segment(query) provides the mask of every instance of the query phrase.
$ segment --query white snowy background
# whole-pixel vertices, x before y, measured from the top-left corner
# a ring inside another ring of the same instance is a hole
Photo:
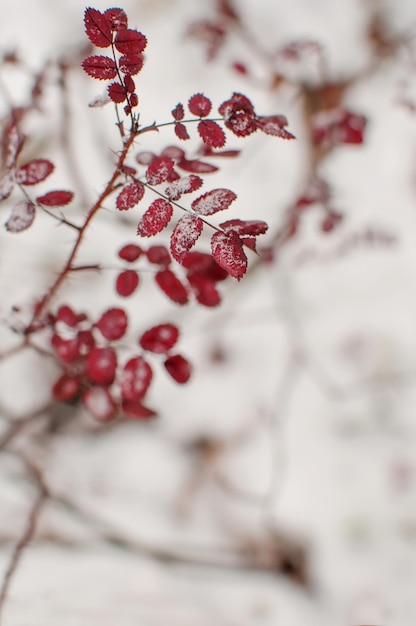
[[[149,401],[161,414],[153,424],[124,423],[108,428],[96,427],[87,416],[74,419],[74,426],[46,437],[33,426],[31,439],[18,437],[14,448],[34,455],[50,488],[63,499],[44,508],[35,540],[26,550],[11,587],[1,626],[360,626],[412,626],[416,621],[416,115],[400,102],[405,83],[409,98],[416,81],[406,50],[358,81],[348,93],[348,106],[369,119],[363,146],[339,146],[319,169],[332,188],[334,207],[346,216],[338,230],[328,236],[320,233],[318,208],[307,213],[300,233],[269,266],[224,289],[224,304],[213,312],[194,305],[178,310],[157,292],[150,277],[128,304],[134,337],[150,324],[172,319],[182,328],[181,351],[195,363],[194,379],[185,387],[176,386],[158,370]],[[137,81],[143,123],[168,121],[175,104],[202,90],[217,106],[234,91],[246,93],[262,114],[283,113],[298,140],[289,143],[262,134],[228,143],[243,150],[241,158],[224,162],[208,184],[233,188],[240,198],[230,217],[265,219],[274,233],[307,179],[307,133],[303,123],[301,98],[296,87],[270,91],[260,79],[256,85],[231,71],[229,62],[241,57],[263,69],[242,42],[233,40],[212,64],[206,64],[203,46],[183,35],[190,23],[212,11],[210,0],[126,0],[123,4],[131,23],[148,36],[147,62]],[[371,11],[381,10],[393,34],[416,32],[415,0],[235,0],[253,36],[268,50],[298,39],[308,38],[322,44],[332,80],[343,80],[367,67],[371,54],[365,33]],[[112,150],[119,149],[112,110],[88,109],[88,104],[103,86],[77,73],[71,74],[70,129],[78,155],[72,171],[54,143],[61,118],[56,93],[46,114],[32,117],[33,154],[55,159],[55,180],[68,187],[74,172],[85,182],[85,202],[93,200],[111,171]],[[1,0],[0,43],[2,52],[16,47],[35,69],[49,56],[75,53],[85,42],[82,19],[85,6],[80,0]],[[8,318],[12,304],[29,305],[50,281],[71,243],[71,233],[41,216],[30,231],[19,236],[0,232],[0,318]],[[0,362],[0,411],[16,419],[47,401],[54,368],[26,355]],[[4,451],[0,456],[0,566],[5,572],[14,542],[24,528],[34,493],[16,456]],[[204,562],[224,562],[243,547],[265,544],[266,553],[274,531],[305,549],[307,584],[300,584],[278,572],[253,571],[248,568],[206,566]],[[117,247],[133,238],[137,214],[114,229],[114,211],[108,210],[100,226],[93,225],[81,259],[115,265]],[[118,302],[113,293],[114,272],[103,276],[81,275],[64,289],[59,299],[95,312]],[[343,253],[345,243],[369,229],[389,234],[394,244],[358,244]],[[0,103],[4,111],[7,89],[19,95],[26,78],[7,73],[1,77]],[[159,135],[147,134],[138,149],[156,149],[176,141],[169,127]],[[201,566],[160,561],[153,556],[163,550],[201,560]],[[0,331],[1,348],[6,349],[15,340],[4,326]],[[197,441],[209,442],[205,456],[190,452]],[[93,6],[102,10],[110,5],[99,0]],[[306,78],[317,72],[311,61]],[[220,350],[224,360],[212,359]]]

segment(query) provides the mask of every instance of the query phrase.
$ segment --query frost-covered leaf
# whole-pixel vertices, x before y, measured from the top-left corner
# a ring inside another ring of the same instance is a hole
[[[159,197],[158,199],[154,200],[147,210],[146,210],[138,224],[137,234],[143,237],[148,237],[153,236],[161,231],[168,225],[173,213],[173,207],[169,202]]]
[[[212,252],[214,260],[218,263],[218,265],[227,271],[229,275],[240,280],[246,272],[247,268],[247,258],[243,249],[242,243],[239,237],[233,230],[228,233],[217,232],[212,236],[211,243]]]
[[[107,388],[98,386],[93,386],[85,391],[82,396],[82,401],[89,412],[94,418],[101,422],[107,422],[114,418],[116,414],[116,406],[115,402]]]
[[[117,104],[119,104],[125,101],[127,96],[127,88],[123,85],[117,82],[109,84],[108,90],[108,94],[111,100]]]
[[[149,386],[152,380],[153,374],[151,367],[143,357],[139,356],[129,360],[125,365],[120,376],[121,393],[124,400],[131,401],[138,401],[142,399],[146,393]]]
[[[228,209],[230,205],[237,197],[235,193],[228,189],[218,188],[220,189],[215,189],[200,196],[192,202],[192,209],[200,215],[206,216],[214,214],[220,211]]]
[[[175,201],[179,199],[182,194],[194,192],[202,186],[203,180],[198,176],[192,174],[188,176],[182,177],[175,181],[165,189],[165,195],[171,200]]]
[[[172,159],[167,157],[156,157],[149,166],[147,170],[146,175],[147,182],[151,185],[155,185],[159,184],[168,180],[170,174],[174,167],[174,163]]]
[[[118,31],[115,40],[115,46],[118,51],[122,54],[139,54],[143,52],[147,44],[147,40],[145,36],[141,33],[135,30],[131,29],[122,29]]]
[[[170,269],[166,268],[156,273],[155,280],[160,288],[171,300],[177,304],[182,305],[186,304],[188,301],[188,293],[186,288],[177,277]]]
[[[211,100],[200,93],[194,95],[189,99],[188,103],[188,107],[191,113],[196,116],[201,117],[208,116],[211,110],[212,106]]]
[[[64,206],[70,203],[74,196],[73,192],[64,190],[55,190],[47,193],[35,199],[40,204],[50,207],[57,207]]]
[[[24,139],[20,133],[16,125],[13,123],[9,125],[5,134],[4,157],[4,164],[6,168],[11,168],[15,166],[17,158],[23,146]]]
[[[120,308],[111,308],[104,312],[96,324],[97,327],[105,339],[112,341],[120,339],[126,332],[128,324],[128,320],[126,312]]]
[[[162,354],[169,352],[176,343],[179,337],[179,330],[175,325],[168,323],[164,323],[153,327],[144,332],[139,341],[139,343],[144,350]]]
[[[95,55],[87,58],[83,61],[82,66],[85,72],[92,77],[101,80],[110,80],[116,77],[117,73],[117,67],[115,61],[109,57],[101,55]]]
[[[191,375],[191,367],[189,362],[181,355],[177,354],[169,357],[165,360],[164,365],[166,369],[169,374],[177,383],[181,384],[185,384],[190,379]]]
[[[103,348],[95,347],[90,352],[86,360],[86,373],[90,381],[99,385],[108,386],[114,382],[117,364],[117,357],[115,352],[112,348],[108,347]]]
[[[128,24],[128,18],[124,10],[120,8],[116,7],[114,8],[108,8],[104,13],[105,18],[110,22],[111,29],[116,31],[127,28]]]
[[[266,134],[280,137],[286,139],[295,139],[294,135],[292,134],[284,128],[288,124],[287,120],[284,116],[280,115],[273,116],[257,116],[256,121],[257,126],[260,130]]]
[[[198,123],[198,132],[201,138],[205,145],[216,148],[220,148],[224,146],[226,142],[226,137],[224,132],[220,126],[214,121],[210,120],[203,120]]]
[[[133,294],[136,290],[139,284],[139,276],[137,272],[133,270],[123,270],[118,276],[116,280],[116,290],[119,295],[123,297],[128,297]]]
[[[25,230],[29,228],[33,222],[36,215],[35,206],[32,202],[26,201],[21,201],[15,204],[9,217],[5,225],[6,230],[13,233],[17,233]]]
[[[220,227],[226,232],[232,231],[236,232],[240,236],[257,236],[266,233],[268,229],[268,225],[266,222],[258,220],[252,220],[248,221],[237,219],[233,219],[227,221],[220,224]]]
[[[138,204],[143,197],[145,192],[145,188],[143,184],[137,181],[125,186],[119,194],[116,201],[116,205],[119,210],[127,210],[133,207]]]
[[[127,75],[135,75],[139,73],[142,68],[144,63],[144,59],[143,55],[139,54],[127,54],[120,57],[119,62],[120,71]]]
[[[15,175],[16,182],[23,185],[34,185],[46,179],[51,174],[54,169],[53,163],[46,159],[35,159],[17,169]]]
[[[86,8],[84,16],[84,21],[86,33],[91,42],[98,47],[105,48],[110,46],[112,41],[111,26],[111,21],[106,16],[96,9],[90,8]]]
[[[14,180],[13,176],[11,172],[6,172],[0,180],[0,201],[7,199],[11,194],[13,190],[14,186]]]
[[[189,213],[187,213],[178,221],[172,233],[170,241],[170,249],[173,258],[179,262],[181,262],[185,255],[195,244],[202,232],[203,228],[203,223],[201,219]]]

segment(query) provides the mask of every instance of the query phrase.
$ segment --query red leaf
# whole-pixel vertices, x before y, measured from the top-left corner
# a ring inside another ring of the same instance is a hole
[[[151,382],[153,375],[150,365],[141,357],[134,357],[128,361],[124,367],[120,377],[121,394],[124,400],[131,401],[139,401],[144,397]]]
[[[169,323],[161,324],[153,327],[144,332],[139,341],[140,344],[143,349],[149,351],[156,353],[167,353],[176,343],[179,337],[179,331],[177,327]]]
[[[244,95],[237,93],[233,93],[232,98],[222,103],[219,108],[219,112],[224,118],[225,125],[237,136],[248,136],[257,130],[256,117],[254,112],[254,108],[250,100]]]
[[[241,240],[235,232],[233,231],[227,233],[217,232],[212,236],[211,243],[213,257],[215,261],[233,277],[239,280],[243,277],[247,269],[247,258],[244,252]]]
[[[101,80],[109,80],[115,78],[117,74],[117,67],[114,60],[106,56],[100,55],[90,56],[83,61],[82,66],[85,72],[92,77]]]
[[[190,139],[190,136],[185,125],[179,122],[176,122],[174,126],[174,130],[177,137],[182,140],[186,140]]]
[[[11,168],[15,166],[17,158],[23,146],[24,141],[24,137],[20,135],[19,131],[17,127],[13,122],[7,128],[5,134],[6,144],[3,149],[4,151],[4,166],[7,168]]]
[[[178,200],[182,194],[187,193],[191,193],[202,187],[203,181],[199,176],[191,174],[191,175],[181,178],[174,182],[165,189],[165,193],[167,197],[171,200]]]
[[[60,360],[66,363],[70,363],[79,356],[79,343],[78,338],[75,338],[66,340],[56,334],[54,334],[51,339],[51,344],[54,349]]]
[[[236,219],[234,219],[221,223],[220,226],[225,232],[233,231],[242,236],[257,236],[266,233],[268,229],[268,225],[265,221],[255,220],[247,221]]]
[[[123,297],[128,297],[133,294],[136,290],[139,284],[139,276],[136,271],[130,270],[125,270],[118,275],[116,282],[116,290],[119,295]]]
[[[169,252],[165,246],[161,245],[152,245],[147,251],[147,257],[150,263],[164,266],[168,266],[171,262],[171,258]]]
[[[183,119],[184,117],[184,108],[182,104],[180,103],[178,103],[175,108],[171,111],[173,118],[177,121],[179,121]]]
[[[137,181],[132,183],[125,186],[119,194],[116,201],[116,205],[119,210],[127,210],[133,207],[138,204],[143,197],[145,192],[145,188],[143,184]]]
[[[137,154],[136,157],[137,162],[142,165],[150,165],[152,161],[156,158],[156,155],[152,152],[148,151],[144,151]]]
[[[23,185],[34,185],[46,179],[54,169],[54,165],[49,160],[43,159],[35,159],[17,169],[15,174],[16,182]]]
[[[72,399],[78,394],[80,386],[79,378],[74,378],[64,374],[55,382],[52,388],[52,394],[55,399],[59,401],[64,402]]]
[[[126,87],[116,82],[111,84],[110,84],[108,88],[108,92],[109,96],[113,102],[119,104],[125,101],[127,96],[127,91]]]
[[[182,356],[178,354],[169,357],[165,360],[164,365],[166,369],[169,374],[177,383],[182,384],[186,383],[190,379],[191,373],[191,367],[189,362]]]
[[[202,253],[198,251],[194,251],[187,253],[182,262],[182,266],[187,269],[191,272],[205,272],[210,266],[213,262],[212,256],[206,253]]]
[[[13,176],[11,172],[6,172],[0,180],[0,201],[7,199],[11,194],[13,190],[14,186],[14,180]]]
[[[89,379],[93,382],[100,385],[107,386],[111,385],[114,382],[117,364],[117,359],[115,351],[111,348],[107,347],[103,348],[96,348],[95,346],[88,356],[86,362],[86,372]]]
[[[185,255],[195,244],[202,232],[203,228],[203,223],[201,219],[189,213],[183,216],[177,223],[172,233],[170,241],[170,248],[173,258],[179,262],[181,262]]]
[[[94,418],[101,422],[106,422],[112,420],[116,414],[116,405],[109,391],[104,387],[94,386],[94,387],[87,389],[82,396],[82,400],[84,405]]]
[[[93,348],[94,348],[95,344],[95,340],[93,335],[91,331],[87,330],[83,331],[79,331],[77,335],[78,347],[78,351],[79,355],[84,356],[90,353]]]
[[[25,230],[29,228],[33,222],[35,217],[35,205],[31,202],[25,200],[15,204],[9,217],[5,225],[6,230],[13,233],[17,233]]]
[[[119,30],[115,39],[115,46],[118,51],[123,54],[139,54],[143,52],[147,44],[147,40],[145,36],[141,33],[135,30],[129,29],[123,29]]]
[[[147,170],[146,175],[147,182],[151,185],[156,185],[166,181],[168,179],[171,172],[173,170],[174,164],[173,160],[167,157],[156,157],[149,166]]]
[[[128,19],[126,14],[123,9],[119,8],[108,8],[104,13],[105,18],[109,21],[112,29],[117,31],[123,29],[127,28],[128,24]]]
[[[84,22],[87,36],[94,45],[98,47],[105,48],[110,46],[112,41],[111,28],[111,23],[109,19],[99,11],[92,8],[87,8],[84,15]]]
[[[188,280],[195,294],[197,301],[204,306],[210,307],[214,307],[220,304],[221,298],[213,280],[208,277],[203,273],[195,272],[188,275]]]
[[[135,90],[135,85],[134,80],[130,77],[132,76],[125,76],[124,79],[124,85],[128,93],[132,95]]]
[[[209,163],[203,162],[197,159],[193,160],[188,160],[184,158],[181,158],[177,165],[182,169],[186,171],[199,174],[216,172],[219,168]]]
[[[188,302],[188,293],[185,287],[171,270],[166,268],[166,269],[160,271],[156,274],[155,279],[158,285],[165,294],[174,302],[178,304],[183,305]]]
[[[37,202],[45,206],[53,207],[64,206],[68,204],[73,200],[74,194],[70,191],[60,190],[49,192],[42,196],[36,198]]]
[[[161,231],[168,225],[173,213],[173,208],[171,204],[162,198],[155,199],[147,210],[146,210],[138,224],[137,234],[143,237],[148,237],[153,236]]]
[[[78,316],[75,312],[70,306],[66,305],[61,305],[58,310],[56,316],[57,321],[62,322],[71,328],[73,328],[77,325],[79,321]]]
[[[119,340],[126,332],[128,324],[128,319],[124,310],[119,308],[111,308],[104,312],[96,324],[103,337],[110,341]]]
[[[196,116],[201,117],[208,116],[212,108],[212,104],[210,100],[202,94],[198,93],[191,97],[188,102],[188,107],[191,113]]]
[[[148,407],[143,405],[140,401],[134,401],[122,400],[122,408],[124,412],[129,417],[138,419],[143,420],[151,418],[157,416],[156,412],[152,409]]]
[[[118,253],[118,257],[128,262],[134,262],[142,255],[143,251],[140,247],[135,244],[127,244],[120,249]]]
[[[221,188],[219,189],[215,189],[200,196],[192,202],[192,209],[198,214],[206,216],[214,214],[219,211],[226,210],[237,197],[235,193],[230,190]]]
[[[209,120],[202,120],[198,125],[198,131],[201,138],[205,145],[216,148],[220,148],[224,146],[226,142],[226,138],[224,133],[222,129],[216,122]]]
[[[144,62],[144,57],[140,54],[127,54],[120,57],[119,62],[120,71],[127,75],[135,75],[139,73],[143,66]]]

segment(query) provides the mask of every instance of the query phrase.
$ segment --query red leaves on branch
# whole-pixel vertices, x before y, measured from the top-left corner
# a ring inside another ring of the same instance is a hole
[[[161,290],[176,304],[183,305],[187,303],[189,298],[187,290],[185,287],[173,272],[170,269],[166,268],[156,273],[155,279]]]
[[[86,33],[91,42],[98,47],[105,48],[110,46],[112,42],[112,25],[110,17],[93,8],[87,8],[84,15],[84,21]]]
[[[131,359],[126,363],[121,374],[120,379],[121,393],[124,400],[131,401],[140,401],[145,395],[154,375],[151,368],[144,358],[139,356]]]
[[[143,237],[149,237],[155,235],[167,226],[173,214],[173,207],[169,202],[161,198],[157,198],[152,203],[143,215],[138,225],[137,234]]]
[[[119,194],[116,201],[116,205],[119,210],[127,210],[133,207],[138,204],[143,197],[145,192],[145,188],[143,184],[138,181],[136,181],[125,186]]]
[[[156,157],[151,163],[148,168],[146,173],[146,177],[147,181],[150,185],[156,185],[161,183],[167,181],[174,167],[174,163],[172,159],[167,157]]]
[[[188,102],[188,108],[192,114],[198,117],[204,117],[208,116],[211,110],[212,106],[211,100],[206,97],[203,94],[199,93],[191,97]]]
[[[226,142],[226,137],[222,129],[215,121],[209,120],[202,120],[198,125],[198,132],[201,138],[205,145],[216,148],[220,148],[224,146]]]
[[[174,128],[176,136],[181,140],[186,140],[190,139],[190,136],[185,125],[179,122],[174,124]]]
[[[212,254],[215,261],[233,277],[239,280],[243,277],[247,269],[247,258],[244,252],[242,242],[240,238],[233,230],[228,233],[216,232],[212,237],[211,242]]]
[[[203,181],[199,176],[191,174],[191,175],[183,177],[174,182],[165,189],[165,195],[171,200],[175,201],[179,199],[182,194],[191,193],[202,187]]]
[[[107,9],[104,13],[105,18],[109,21],[112,30],[117,31],[128,27],[128,19],[126,14],[123,9],[116,7],[118,8],[111,8]]]
[[[175,325],[168,323],[164,323],[153,327],[144,332],[139,341],[140,344],[143,349],[151,352],[163,354],[169,352],[177,342],[179,337],[179,330]]]
[[[228,209],[229,205],[237,198],[236,194],[230,190],[219,188],[220,189],[215,189],[200,196],[192,202],[192,209],[200,215],[207,216],[214,214],[220,211]]]
[[[127,54],[120,57],[119,61],[119,65],[121,72],[129,76],[138,74],[142,68],[144,63],[144,57],[140,54]]]
[[[128,324],[128,319],[124,310],[119,308],[111,308],[104,312],[96,324],[103,337],[110,341],[119,340],[126,332]]]
[[[15,175],[16,182],[23,185],[34,185],[46,179],[51,174],[54,169],[53,163],[46,159],[35,159],[17,169]]]
[[[191,367],[189,362],[182,356],[178,354],[169,357],[165,360],[164,365],[166,369],[169,374],[177,383],[181,384],[185,384],[190,379],[191,373]]]
[[[171,254],[179,263],[195,244],[202,232],[203,228],[203,224],[202,220],[193,214],[187,213],[178,221],[171,236],[170,245]]]
[[[106,56],[100,55],[95,55],[87,58],[83,61],[82,66],[85,72],[92,77],[101,80],[110,80],[116,77],[117,73],[117,66],[114,60]]]
[[[120,296],[124,297],[128,297],[133,294],[136,290],[139,284],[139,275],[133,270],[123,270],[118,276],[116,280],[116,291]]]
[[[29,228],[33,222],[35,217],[35,206],[31,201],[24,200],[15,204],[9,217],[5,225],[6,230],[13,233],[17,233],[25,230]]]
[[[57,207],[64,206],[68,204],[72,201],[74,196],[73,192],[64,190],[58,190],[49,192],[41,196],[36,198],[36,201],[44,206],[53,207]]]

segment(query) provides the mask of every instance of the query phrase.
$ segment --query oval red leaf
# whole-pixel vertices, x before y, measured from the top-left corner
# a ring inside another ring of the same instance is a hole
[[[169,374],[177,383],[182,384],[186,383],[190,379],[191,373],[191,367],[189,362],[182,356],[178,354],[169,357],[165,360],[164,365],[166,369]]]
[[[127,28],[128,24],[128,19],[126,14],[123,9],[116,7],[107,9],[104,13],[105,18],[109,21],[112,29],[116,31]]]
[[[124,367],[120,377],[121,394],[124,400],[131,401],[139,401],[144,397],[151,382],[153,375],[150,365],[145,361],[143,357],[134,357],[128,361]]]
[[[174,130],[177,137],[181,140],[186,140],[190,139],[190,136],[185,125],[181,122],[177,122],[174,126]]]
[[[172,233],[170,241],[170,248],[173,258],[181,263],[184,257],[195,244],[202,232],[203,228],[203,223],[201,219],[193,215],[188,213],[181,218],[176,225]]]
[[[165,323],[153,327],[144,332],[139,341],[140,344],[143,349],[156,353],[167,353],[175,345],[179,337],[179,331],[177,327],[169,323]]]
[[[244,252],[241,240],[235,232],[232,231],[228,233],[217,232],[212,236],[211,243],[213,257],[220,267],[226,270],[229,275],[240,280],[246,272],[247,268],[247,258]]]
[[[143,197],[145,192],[145,188],[143,184],[137,181],[136,182],[126,185],[119,194],[116,201],[116,205],[119,210],[127,210],[133,207],[140,202]]]
[[[139,284],[139,276],[136,271],[130,270],[125,270],[118,275],[116,282],[116,290],[119,295],[123,297],[127,297],[133,294],[136,290]]]
[[[98,47],[105,48],[110,46],[112,41],[111,26],[111,21],[98,10],[91,8],[87,8],[84,15],[84,22],[87,36],[94,45]]]
[[[128,262],[134,262],[142,255],[143,251],[140,247],[135,244],[127,244],[120,249],[118,253],[118,257]]]
[[[59,190],[55,191],[52,191],[42,196],[38,197],[36,199],[39,204],[50,207],[57,207],[64,206],[68,204],[72,201],[74,196],[73,192],[64,190]]]
[[[188,301],[188,293],[186,288],[172,271],[166,268],[156,274],[155,279],[160,288],[171,300],[177,304],[182,305],[186,304]]]
[[[205,145],[215,148],[220,148],[224,146],[226,142],[226,137],[224,132],[220,126],[216,122],[209,120],[202,120],[198,125],[198,132],[201,138]]]
[[[117,67],[115,61],[107,56],[99,55],[87,57],[83,62],[82,66],[85,72],[92,77],[101,80],[110,80],[116,77],[117,73]]]
[[[209,163],[198,160],[199,159],[189,160],[181,157],[177,165],[183,170],[197,174],[211,173],[217,171],[219,168]]]
[[[119,62],[120,71],[127,75],[135,75],[139,73],[143,66],[144,62],[144,57],[140,54],[127,54],[120,57]]]
[[[16,204],[15,204],[9,217],[5,225],[6,230],[13,233],[17,233],[25,230],[29,228],[33,222],[35,217],[35,205],[28,201],[22,201]]]
[[[226,210],[237,197],[235,193],[230,190],[219,188],[220,189],[215,189],[202,195],[192,202],[192,209],[197,213],[205,216],[214,214],[219,211]]]
[[[18,168],[15,175],[16,182],[23,185],[34,185],[46,179],[54,169],[54,165],[49,160],[43,159],[35,159],[25,165]]]
[[[52,394],[55,399],[59,401],[64,402],[72,399],[78,394],[80,385],[79,379],[75,378],[69,376],[64,374],[55,382],[52,388]]]
[[[127,88],[119,83],[116,82],[109,85],[108,89],[108,93],[111,100],[117,104],[119,104],[125,101],[127,96]]]
[[[165,189],[165,193],[170,200],[178,200],[182,194],[187,193],[191,193],[195,191],[202,186],[203,180],[199,176],[191,174],[191,175],[183,177],[176,181],[175,181]]]
[[[93,382],[99,385],[108,386],[114,382],[117,364],[117,357],[115,352],[112,348],[107,347],[103,348],[93,348],[89,354],[86,361],[86,372],[89,379]]]
[[[126,332],[128,324],[128,320],[126,312],[120,308],[111,308],[104,312],[96,324],[96,326],[104,337],[108,340],[111,341],[117,340],[124,336]]]
[[[152,203],[143,215],[138,225],[137,234],[143,237],[149,237],[158,233],[168,225],[173,213],[173,207],[169,202],[161,198],[157,198]]]
[[[147,182],[151,185],[155,185],[159,184],[168,180],[169,176],[173,169],[174,163],[172,159],[167,157],[156,157],[149,166],[147,170],[146,175]]]
[[[194,95],[189,99],[188,103],[188,107],[191,113],[196,116],[201,117],[208,116],[211,110],[212,106],[211,100],[200,93]]]

